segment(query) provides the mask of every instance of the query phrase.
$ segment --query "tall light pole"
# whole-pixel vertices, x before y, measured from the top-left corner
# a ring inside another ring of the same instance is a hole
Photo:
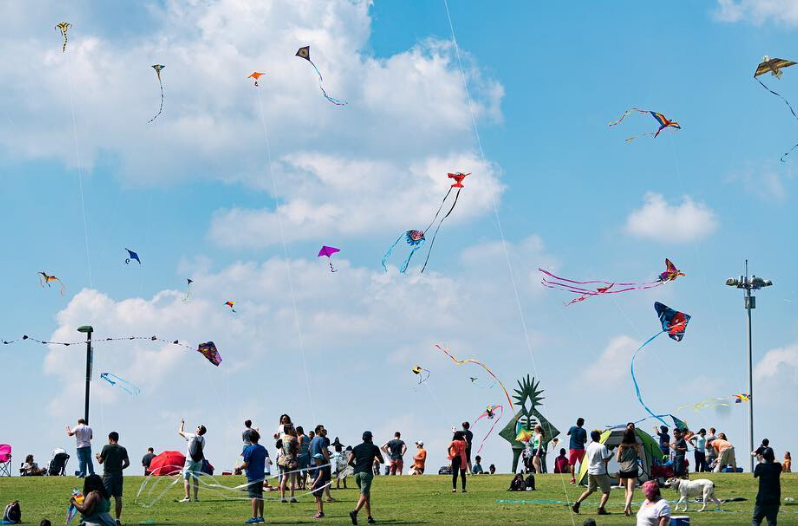
[[[89,425],[90,392],[90,385],[91,381],[93,360],[92,340],[93,326],[82,326],[78,328],[78,332],[87,334],[86,376],[85,381],[85,394],[84,417],[87,425]]]
[[[754,413],[753,380],[752,337],[752,315],[751,311],[756,308],[756,298],[752,295],[752,291],[758,290],[772,285],[772,281],[761,278],[754,275],[749,278],[748,273],[748,260],[745,261],[745,275],[738,278],[728,278],[725,285],[745,290],[745,309],[747,310],[748,324],[748,391],[749,399],[748,403],[749,407],[749,451],[754,451]],[[750,471],[754,472],[754,457],[749,455],[750,461]]]

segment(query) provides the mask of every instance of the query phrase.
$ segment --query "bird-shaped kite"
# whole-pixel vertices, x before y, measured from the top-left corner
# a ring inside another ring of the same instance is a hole
[[[305,59],[310,63],[318,75],[319,85],[324,97],[330,102],[339,106],[346,105],[348,102],[334,98],[328,95],[323,85],[323,79],[322,75],[317,67],[310,58],[310,46],[303,46],[297,51],[295,56]]]
[[[137,261],[141,266],[141,262],[139,257],[137,253],[126,248],[124,249],[129,253],[129,257],[125,259],[125,263],[128,264],[133,260]]]
[[[224,305],[230,307],[232,312],[236,314],[236,310],[234,308],[235,301],[228,301],[224,303]]]
[[[40,284],[41,288],[42,287],[46,286],[51,287],[50,282],[58,282],[60,286],[60,292],[61,296],[63,296],[66,288],[62,281],[54,275],[49,275],[44,272],[38,272]]]
[[[656,120],[659,125],[659,127],[656,132],[652,132],[638,135],[626,139],[626,143],[630,142],[639,137],[646,136],[652,136],[655,138],[664,130],[669,129],[676,130],[680,130],[681,128],[677,122],[667,119],[663,114],[648,110],[643,110],[636,108],[631,108],[625,112],[619,120],[610,123],[609,126],[612,127],[621,123],[629,114],[637,112],[638,113],[649,114]]]
[[[660,274],[657,281],[661,282],[672,281],[676,280],[678,277],[682,277],[686,275],[674,265],[667,257],[665,261],[666,265],[666,270]]]
[[[165,69],[165,65],[156,64],[151,66],[155,70],[160,87],[161,99],[159,111],[155,116],[148,121],[149,124],[154,121],[158,116],[160,116],[163,110],[164,100],[164,96],[162,80],[160,74],[163,69]]]
[[[782,69],[796,64],[796,62],[777,58],[772,59],[766,55],[755,71],[754,78],[762,87],[785,102],[794,118],[798,121],[798,116],[788,100],[787,99],[764,84],[758,77],[769,72],[773,76],[777,79],[781,79],[782,73]],[[798,143],[787,152],[780,159],[782,162],[786,162],[785,159],[798,145]]]
[[[203,343],[198,346],[197,351],[200,353],[214,365],[218,367],[222,361],[222,359],[215,345],[212,341],[208,341],[210,342]]]
[[[340,249],[324,245],[320,250],[317,257],[321,257],[325,256],[328,257],[329,263],[330,268],[331,272],[336,272],[332,263],[331,258],[332,255],[340,251]]]
[[[423,273],[428,263],[435,241],[438,232],[443,222],[453,211],[458,201],[460,193],[465,186],[462,184],[463,180],[471,173],[456,172],[456,173],[447,173],[447,178],[454,180],[454,182],[449,188],[443,199],[439,208],[431,222],[425,230],[427,233],[437,219],[453,188],[457,189],[454,200],[451,207],[444,217],[439,222],[432,237],[428,253],[421,271]]]
[[[191,294],[191,286],[193,282],[193,280],[189,278],[186,279],[187,284],[185,294],[182,300],[183,302],[187,302]]]
[[[258,81],[259,78],[265,74],[261,72],[254,72],[249,76],[246,78],[253,78],[254,80],[254,86],[257,87],[259,86]]]
[[[426,381],[430,376],[431,372],[428,370],[418,365],[416,365],[411,369],[414,374],[418,376],[418,385],[419,385]]]
[[[66,22],[60,22],[53,28],[60,31],[63,37],[62,53],[65,53],[66,48],[68,41],[68,37],[67,33],[68,29],[73,25],[67,22]]]
[[[399,269],[401,273],[405,273],[411,259],[417,250],[419,250],[425,243],[426,239],[423,231],[419,230],[409,230],[399,236],[399,237],[384,255],[381,262],[385,272],[387,272],[386,262],[390,257],[394,248],[403,238],[411,248],[411,250]]]

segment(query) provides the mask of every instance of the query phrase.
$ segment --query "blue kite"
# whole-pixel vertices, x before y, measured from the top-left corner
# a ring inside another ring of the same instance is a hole
[[[133,260],[137,261],[141,266],[141,262],[139,257],[137,253],[126,248],[124,249],[129,253],[129,257],[125,259],[125,263],[128,264]]]
[[[400,268],[400,273],[405,273],[412,257],[416,251],[420,249],[424,244],[426,240],[423,231],[419,230],[409,230],[399,236],[399,237],[383,256],[382,261],[383,268],[387,273],[387,268],[386,263],[392,254],[393,249],[402,241],[403,237],[406,242],[412,249]]]
[[[111,373],[105,372],[100,374],[100,378],[106,381],[112,386],[117,386],[127,392],[133,396],[137,396],[141,393],[141,389],[126,380]]]

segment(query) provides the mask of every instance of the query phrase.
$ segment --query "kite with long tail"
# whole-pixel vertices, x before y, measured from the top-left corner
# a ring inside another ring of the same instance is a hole
[[[659,126],[656,132],[652,132],[638,135],[626,139],[627,144],[628,143],[639,137],[648,136],[652,136],[655,138],[664,130],[668,129],[675,130],[680,130],[681,128],[677,122],[667,119],[663,114],[648,110],[643,110],[636,108],[631,108],[625,112],[619,120],[610,123],[609,126],[612,127],[619,124],[630,114],[635,113],[650,114],[657,122]]]
[[[414,374],[418,376],[418,385],[420,385],[426,381],[430,377],[431,373],[428,369],[423,368],[419,365],[415,365],[411,370]]]
[[[645,290],[655,288],[686,275],[669,260],[665,259],[666,270],[661,273],[655,281],[643,282],[612,282],[596,280],[586,281],[577,281],[557,276],[542,268],[537,269],[544,275],[541,281],[542,285],[549,288],[566,291],[579,296],[564,305],[566,306],[583,301],[591,297],[607,294],[616,294],[636,290]]]
[[[782,100],[786,104],[794,118],[798,121],[798,116],[788,100],[784,97],[770,88],[761,81],[758,77],[767,73],[769,73],[779,81],[783,73],[781,70],[796,64],[796,62],[777,58],[772,59],[768,56],[764,56],[762,62],[758,65],[753,78],[765,89]],[[786,162],[785,159],[798,145],[796,144],[780,158],[781,162]]]
[[[166,65],[156,64],[151,66],[155,70],[159,84],[161,97],[159,111],[156,115],[149,120],[148,123],[152,123],[158,116],[160,116],[163,110],[164,100],[164,94],[162,81],[160,72],[165,68]]]
[[[383,256],[381,263],[385,272],[387,272],[387,268],[386,263],[392,254],[394,248],[404,239],[411,250],[399,269],[401,273],[405,273],[413,255],[424,245],[426,239],[423,231],[419,230],[409,230],[402,234],[397,239]]]
[[[186,290],[184,296],[182,300],[183,302],[187,302],[191,295],[191,286],[193,282],[193,280],[189,278],[186,279],[187,283]]]
[[[111,373],[105,372],[100,374],[100,378],[106,381],[112,386],[116,386],[122,389],[128,393],[133,396],[137,396],[141,393],[141,389],[135,385],[128,381]]]
[[[329,96],[323,85],[323,77],[319,70],[310,57],[310,46],[303,46],[297,51],[295,56],[305,59],[310,63],[318,75],[319,85],[324,97],[330,102],[336,105],[340,106],[348,104],[346,101]]]
[[[44,272],[38,272],[40,284],[41,288],[42,287],[46,286],[51,287],[50,282],[58,282],[60,286],[60,292],[61,296],[63,296],[66,288],[62,281],[57,277],[53,275],[49,275]]]
[[[425,230],[428,231],[436,221],[447,200],[453,189],[457,189],[454,200],[448,211],[443,217],[438,224],[431,240],[426,259],[422,267],[421,272],[423,273],[428,263],[435,241],[438,232],[443,222],[453,211],[458,201],[460,193],[464,187],[463,181],[470,173],[455,172],[457,173],[448,173],[447,177],[455,181],[449,188],[443,199],[439,208],[431,222]]]
[[[67,22],[60,22],[53,28],[60,31],[63,37],[62,53],[65,53],[68,41],[68,37],[67,33],[68,29],[73,25]]]
[[[640,351],[655,339],[662,334],[667,333],[674,341],[679,342],[683,339],[687,325],[691,317],[690,315],[672,309],[661,303],[655,302],[654,307],[662,327],[662,330],[647,340],[637,349],[632,358],[630,369],[636,395],[638,400],[648,414],[657,419],[665,425],[669,425],[660,417],[663,415],[655,415],[643,400],[638,383],[636,379],[634,366],[636,358]]]
[[[481,362],[473,359],[458,360],[448,349],[438,344],[435,344],[436,347],[458,365],[463,365],[469,363],[477,365],[481,367],[492,377],[493,377],[503,390],[511,410],[515,415],[514,405],[510,396],[507,390],[501,381],[490,369],[490,368]]]
[[[499,421],[500,421],[503,415],[503,406],[499,405],[490,405],[486,407],[486,410],[472,423],[472,429],[476,426],[479,421],[485,419],[494,421],[485,437],[482,440],[476,454],[481,453],[483,447],[488,438],[490,437]],[[498,410],[498,415],[496,414]]]
[[[739,404],[750,401],[751,395],[744,393],[740,393],[729,396],[723,397],[708,398],[694,404],[683,405],[676,408],[676,412],[691,408],[695,411],[710,408],[714,408],[724,406],[729,406],[733,404]]]

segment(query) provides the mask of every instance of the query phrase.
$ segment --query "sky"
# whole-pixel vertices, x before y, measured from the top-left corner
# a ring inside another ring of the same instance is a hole
[[[366,428],[382,443],[399,430],[408,444],[423,439],[429,451],[429,472],[443,465],[452,428],[505,398],[477,366],[455,364],[434,347],[443,343],[458,357],[486,362],[510,390],[522,376],[534,376],[546,392],[541,412],[564,433],[580,415],[591,429],[646,417],[633,389],[628,363],[638,346],[660,328],[652,305],[657,300],[693,316],[683,342],[658,338],[635,361],[645,403],[662,414],[710,398],[747,391],[746,315],[741,292],[724,286],[726,278],[742,274],[746,258],[753,273],[772,280],[774,287],[758,292],[753,328],[756,441],[767,436],[778,453],[796,448],[797,423],[783,416],[784,401],[798,396],[798,304],[795,237],[796,160],[778,160],[798,139],[789,109],[750,78],[763,55],[789,59],[798,24],[798,1],[724,0],[676,5],[510,2],[500,11],[481,1],[448,1],[462,62],[461,71],[444,2],[317,1],[41,2],[35,10],[0,1],[5,28],[0,37],[0,193],[4,197],[0,233],[0,338],[81,341],[77,326],[93,325],[96,338],[155,335],[192,346],[212,339],[224,359],[218,369],[190,349],[148,341],[96,343],[90,418],[98,446],[113,429],[131,454],[185,448],[176,432],[181,419],[208,427],[207,457],[219,468],[234,464],[244,418],[269,431],[284,412],[308,430],[321,422],[344,443],[355,444]],[[21,343],[0,346],[4,416],[0,437],[20,460],[29,452],[45,463],[54,447],[75,448],[63,429],[83,415],[85,348]],[[471,172],[453,213],[444,221],[425,273],[420,250],[405,275],[397,271],[408,250],[399,244],[384,273],[380,258],[404,230],[425,228],[447,190],[451,171]],[[663,271],[667,256],[687,275],[654,290],[594,298],[566,308],[571,295],[541,287],[539,267],[576,280],[649,281]],[[674,413],[695,428],[714,426],[727,434],[743,459],[748,446],[746,405]],[[615,128],[606,126],[631,106],[658,111],[681,123],[681,131],[625,142],[625,137],[655,130],[653,118],[635,113]],[[481,457],[506,472],[511,458],[507,443],[495,435],[486,441]],[[335,107],[322,97],[313,68],[293,54],[306,44],[330,94],[349,103]],[[789,99],[798,91],[798,72],[787,70],[781,80],[763,79]],[[137,398],[99,380],[100,372],[111,372],[142,388]],[[324,244],[338,247],[334,274],[316,253]],[[38,286],[38,271],[59,276],[67,291]],[[154,122],[161,96],[152,64],[163,64],[164,111]],[[54,24],[71,22],[65,54]],[[432,373],[420,387],[410,369],[417,363]],[[125,265],[126,247],[139,253],[142,264]],[[474,433],[480,442],[489,428],[480,422]],[[257,89],[247,75],[264,71]],[[236,314],[222,304],[235,300]],[[186,278],[194,280],[186,301]]]

